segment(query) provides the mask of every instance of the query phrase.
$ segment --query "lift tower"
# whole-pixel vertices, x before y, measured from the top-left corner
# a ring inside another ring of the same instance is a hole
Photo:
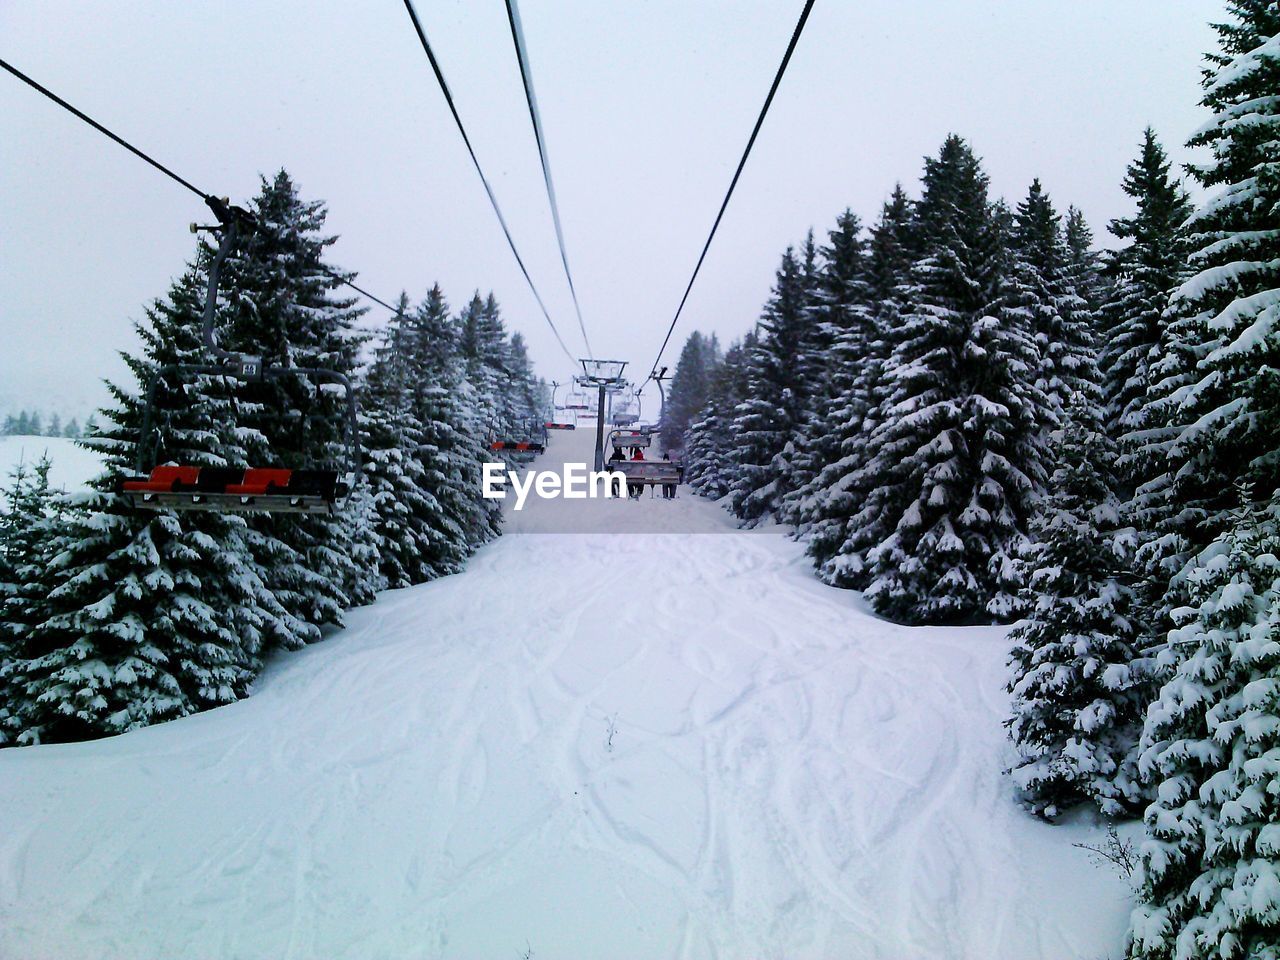
[[[584,373],[575,379],[578,384],[584,386],[596,386],[598,391],[597,429],[594,464],[594,471],[601,472],[604,468],[604,438],[606,395],[611,388],[616,390],[624,381],[622,375],[627,361],[580,359]]]

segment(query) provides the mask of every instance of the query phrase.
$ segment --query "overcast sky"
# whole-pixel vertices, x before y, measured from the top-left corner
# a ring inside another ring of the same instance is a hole
[[[525,333],[541,374],[561,380],[570,372],[512,260],[399,0],[4,0],[0,5],[0,55],[203,188],[241,200],[257,192],[257,176],[287,167],[307,196],[329,202],[334,260],[380,296],[420,295],[437,280],[457,307],[477,288],[496,291],[510,327]],[[870,221],[896,180],[915,192],[922,159],[956,130],[984,157],[995,193],[1015,201],[1038,175],[1061,208],[1076,203],[1104,242],[1106,221],[1129,210],[1119,184],[1145,125],[1152,124],[1177,161],[1189,158],[1181,143],[1201,122],[1197,72],[1224,4],[1217,0],[819,0],[665,360],[674,363],[686,333],[715,329],[726,341],[751,327],[768,292],[779,254],[813,225],[822,234],[846,205]],[[803,3],[799,0],[523,0],[522,13],[575,279],[596,354],[630,360],[635,374],[647,374]],[[135,345],[131,325],[193,252],[187,225],[206,213],[198,200],[10,77],[0,73],[0,408],[23,402],[74,409],[101,400],[100,378],[122,373],[115,352]],[[571,349],[580,350],[501,0],[417,0],[419,12],[526,261]]]

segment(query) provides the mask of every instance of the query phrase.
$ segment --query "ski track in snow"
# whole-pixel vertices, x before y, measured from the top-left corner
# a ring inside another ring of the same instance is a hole
[[[821,586],[797,545],[775,531],[736,532],[724,512],[685,493],[677,502],[531,502],[460,576],[384,595],[328,641],[275,660],[249,701],[102,742],[0,751],[0,958],[520,958],[718,958],[950,958],[1084,960],[1118,953],[1127,909],[1125,887],[1071,845],[1100,836],[1090,824],[1038,825],[1016,806],[1002,768],[1012,759],[1003,733],[1006,640],[1002,628],[902,628],[869,616],[856,595]],[[586,434],[555,437],[555,451],[585,460]],[[638,531],[554,534],[553,529]]]

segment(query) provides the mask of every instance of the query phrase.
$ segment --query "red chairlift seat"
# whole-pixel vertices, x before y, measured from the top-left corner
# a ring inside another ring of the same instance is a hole
[[[337,471],[265,468],[235,469],[164,465],[153,468],[149,476],[128,478],[120,483],[120,492],[130,497],[135,507],[154,510],[185,509],[242,512],[264,511],[306,513],[333,513],[336,501],[346,492],[339,483]]]

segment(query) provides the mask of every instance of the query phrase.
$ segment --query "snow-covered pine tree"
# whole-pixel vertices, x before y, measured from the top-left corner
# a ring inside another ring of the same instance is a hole
[[[1106,335],[1102,338],[1101,365],[1105,378],[1108,429],[1115,436],[1132,438],[1147,428],[1147,394],[1155,379],[1152,369],[1159,359],[1164,330],[1168,320],[1169,297],[1185,278],[1188,264],[1181,230],[1191,211],[1190,201],[1178,180],[1171,175],[1171,165],[1152,128],[1146,129],[1138,158],[1128,166],[1122,188],[1136,203],[1134,215],[1113,220],[1108,230],[1126,245],[1109,256],[1105,269],[1111,287],[1100,318]],[[1122,448],[1122,476],[1132,486],[1141,486],[1165,468],[1158,458],[1125,456]],[[1132,446],[1136,441],[1128,438],[1123,445]]]
[[[891,383],[883,421],[873,439],[875,457],[868,466],[872,487],[883,490],[893,532],[869,553],[874,573],[867,594],[879,612],[909,622],[968,621],[985,616],[990,604],[998,609],[1008,601],[1007,560],[1025,538],[1025,527],[1044,461],[1038,441],[1042,412],[1049,402],[1036,384],[1042,369],[1033,336],[1019,312],[1000,309],[1008,258],[1002,221],[987,200],[987,178],[967,142],[949,135],[937,158],[927,158],[917,215],[924,255],[915,265],[898,324],[885,334],[893,343],[886,374]]]
[[[1030,525],[1034,544],[1026,557],[1028,618],[1013,630],[1010,731],[1022,757],[1012,773],[1025,801],[1040,815],[1052,819],[1072,804],[1093,799],[1107,816],[1131,813],[1141,797],[1132,760],[1147,696],[1131,610],[1133,599],[1131,579],[1127,575],[1132,541],[1124,527],[1113,469],[1117,445],[1104,431],[1100,407],[1092,398],[1079,396],[1053,439],[1057,465]]]
[[[1170,584],[1164,600],[1155,603],[1149,617],[1157,638],[1167,629],[1171,611],[1182,604],[1180,574],[1190,559],[1225,528],[1234,487],[1243,480],[1267,491],[1277,487],[1277,458],[1280,454],[1280,404],[1276,395],[1280,364],[1280,184],[1280,46],[1280,9],[1272,2],[1229,3],[1233,19],[1218,26],[1220,51],[1209,56],[1202,103],[1214,116],[1189,143],[1209,150],[1211,158],[1190,171],[1210,193],[1185,226],[1193,275],[1174,292],[1171,305],[1174,317],[1164,331],[1135,459],[1160,463],[1165,468],[1135,492],[1135,515],[1142,527],[1156,532],[1139,553],[1152,579]]]
[[[514,331],[505,345],[505,355],[504,366],[507,378],[502,395],[504,406],[504,419],[512,428],[523,427],[526,423],[539,417],[540,407],[536,380],[523,335]]]
[[[1226,531],[1197,557],[1185,579],[1191,603],[1176,612],[1177,625],[1161,658],[1169,677],[1147,714],[1141,770],[1156,783],[1156,798],[1144,814],[1149,838],[1142,844],[1143,883],[1131,923],[1129,956],[1136,960],[1275,960],[1280,956],[1280,799],[1275,786],[1280,737],[1280,535],[1274,503],[1264,511],[1250,505],[1232,511]]]
[[[246,544],[248,533],[243,518],[203,512],[180,514],[136,510],[115,490],[120,479],[132,473],[143,416],[140,394],[155,373],[172,364],[209,362],[200,338],[204,275],[193,268],[175,282],[167,298],[148,308],[148,325],[138,327],[144,352],[125,359],[138,384],[135,392],[112,385],[115,406],[102,412],[109,424],[83,442],[102,457],[106,468],[88,493],[69,496],[43,547],[51,559],[40,573],[37,588],[44,598],[32,627],[21,636],[11,656],[8,679],[15,704],[9,730],[19,744],[110,735],[243,697],[265,646],[290,644],[308,627],[291,616],[261,581]],[[156,462],[179,462],[201,466],[243,465],[234,410],[223,377],[198,377],[192,380],[164,374],[157,392],[157,411],[148,440]]]
[[[57,500],[49,485],[50,462],[46,455],[30,466],[20,462],[11,474],[9,488],[0,491],[0,746],[8,745],[16,731],[14,720],[17,693],[12,683],[15,656],[24,643],[24,637],[41,618],[44,596],[39,588],[43,572],[52,558],[48,551],[48,526],[58,518]]]
[[[835,228],[828,233],[828,242],[820,249],[816,275],[810,286],[812,290],[811,319],[806,328],[807,340],[802,349],[807,380],[805,408],[797,428],[796,453],[791,466],[790,490],[783,498],[778,517],[796,526],[799,535],[806,534],[811,518],[816,479],[822,470],[840,459],[844,424],[864,418],[869,400],[869,364],[878,341],[866,278],[866,242],[858,216],[846,209],[837,219]]]
[[[1095,339],[1088,303],[1068,280],[1068,254],[1058,216],[1047,193],[1036,178],[1014,214],[1011,242],[1011,267],[1004,279],[1005,316],[1014,311],[1025,311],[1026,321],[1034,332],[1041,365],[1037,386],[1049,404],[1037,413],[1044,433],[1056,427],[1067,406],[1079,395],[1099,391],[1094,357]]]
[[[437,284],[411,316],[409,355],[414,416],[421,428],[421,441],[415,453],[422,470],[422,489],[433,508],[424,518],[429,529],[430,548],[421,557],[431,578],[457,572],[475,548],[497,535],[502,520],[496,502],[481,498],[480,470],[482,462],[489,459],[485,446],[484,404],[475,385],[468,380],[468,371],[475,362],[461,351],[465,341]],[[489,369],[501,373],[480,357],[478,368],[483,375]],[[500,338],[491,341],[501,347],[500,329],[495,328]],[[490,379],[482,382],[495,384],[501,381]]]
[[[507,377],[505,368],[506,350],[506,334],[496,302],[492,294],[484,301],[476,290],[461,316],[461,351],[466,363],[467,378],[474,391],[478,420],[485,431],[503,432],[509,425],[503,420],[505,412],[503,392]]]
[[[894,521],[884,503],[892,489],[878,486],[870,447],[881,419],[889,385],[883,373],[888,354],[887,332],[896,329],[905,284],[917,254],[913,204],[899,184],[883,207],[879,219],[870,233],[865,264],[866,297],[870,310],[866,355],[857,368],[858,375],[832,405],[839,418],[834,439],[841,456],[823,469],[811,484],[801,518],[808,525],[809,549],[821,578],[835,586],[862,588],[869,582],[866,552],[889,536]]]
[[[1101,254],[1094,247],[1093,233],[1080,209],[1069,204],[1065,218],[1063,233],[1065,247],[1067,288],[1081,299],[1090,315],[1089,324],[1096,334],[1101,332],[1100,311],[1107,297],[1109,285],[1103,270]]]
[[[696,493],[717,500],[731,491],[735,473],[734,412],[745,396],[747,389],[747,359],[755,345],[756,336],[753,330],[740,342],[732,343],[713,376],[708,402],[690,426],[684,445],[685,480]]]
[[[389,587],[398,588],[426,581],[431,577],[427,559],[433,538],[432,518],[438,509],[425,488],[425,469],[418,453],[422,445],[422,427],[418,420],[412,384],[412,309],[407,296],[402,294],[397,305],[399,310],[386,327],[365,378],[361,412],[365,467],[371,494],[375,528],[380,539],[379,568]]]
[[[289,175],[283,169],[269,181],[263,178],[261,193],[249,204],[258,228],[245,232],[226,264],[220,335],[224,348],[259,355],[273,365],[322,368],[354,376],[361,341],[351,330],[363,311],[352,299],[335,296],[342,273],[324,262],[325,250],[337,240],[322,233],[327,212],[323,201],[304,201]],[[312,625],[341,624],[343,611],[360,599],[348,595],[347,589],[361,580],[353,557],[360,549],[352,538],[367,526],[351,523],[350,515],[255,515],[251,521],[255,554],[271,589],[292,613]],[[294,468],[326,464],[341,467],[347,455],[342,395],[303,376],[278,378],[240,388],[239,422],[245,431],[249,466],[280,465]]]
[[[804,356],[811,316],[812,291],[804,264],[789,247],[777,272],[773,293],[763,312],[755,345],[746,359],[748,386],[746,395],[734,411],[735,465],[731,504],[734,514],[746,525],[754,525],[774,513],[789,488],[789,462],[794,452],[794,442],[806,408],[807,366]]]
[[[714,336],[706,336],[695,330],[688,337],[682,350],[669,386],[662,416],[661,441],[668,451],[680,451],[688,428],[708,403],[715,369],[719,362],[719,348]]]

